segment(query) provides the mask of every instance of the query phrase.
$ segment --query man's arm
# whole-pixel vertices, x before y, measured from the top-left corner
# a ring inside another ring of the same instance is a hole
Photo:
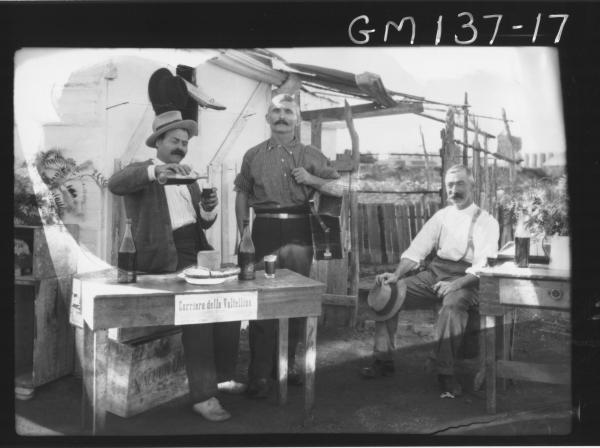
[[[331,196],[340,197],[343,195],[344,189],[349,189],[345,181],[341,179],[324,179],[310,173],[303,167],[292,169],[292,174],[297,183],[308,185],[322,193]]]
[[[243,222],[245,219],[249,219],[249,206],[248,195],[245,191],[238,190],[236,194],[235,205],[236,219],[239,233],[242,234],[243,230]]]
[[[124,195],[136,192],[147,186],[151,181],[148,175],[148,169],[149,163],[133,163],[112,175],[108,182],[109,191],[116,195]]]
[[[418,265],[418,263],[410,259],[406,258],[401,258],[398,266],[394,273],[385,273],[381,274],[376,277],[376,284],[382,284],[395,283]]]

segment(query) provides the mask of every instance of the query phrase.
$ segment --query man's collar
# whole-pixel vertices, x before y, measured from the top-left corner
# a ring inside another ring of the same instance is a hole
[[[299,142],[295,135],[294,138],[288,143],[284,145],[282,144],[277,143],[272,137],[268,139],[267,146],[267,150],[271,150],[277,147],[277,146],[281,146],[285,148],[287,150],[292,150],[296,148],[299,144]]]
[[[154,157],[150,159],[154,165],[163,165],[166,163],[155,157]]]

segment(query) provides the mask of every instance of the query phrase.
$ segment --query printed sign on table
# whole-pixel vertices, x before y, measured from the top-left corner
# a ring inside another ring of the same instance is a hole
[[[237,292],[224,292],[193,294],[183,294],[175,295],[175,308],[174,323],[178,325],[227,321],[249,320],[253,320],[257,318],[257,291],[239,291]]]

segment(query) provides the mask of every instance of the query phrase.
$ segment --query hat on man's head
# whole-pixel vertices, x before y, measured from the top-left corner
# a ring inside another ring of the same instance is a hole
[[[386,320],[392,317],[398,312],[406,297],[406,283],[402,281],[387,284],[375,285],[368,294],[367,302],[371,310],[370,317],[377,321],[381,321]]]
[[[163,134],[168,131],[174,129],[183,129],[187,131],[190,137],[198,135],[198,127],[196,122],[192,120],[183,120],[182,117],[181,112],[177,110],[171,110],[173,111],[168,111],[156,116],[152,125],[153,133],[147,138],[146,143],[148,147],[155,147],[156,140]]]
[[[165,112],[175,110],[181,111],[185,109],[188,101],[188,92],[185,81],[181,77],[174,75],[166,68],[160,68],[151,75],[148,85],[148,94],[153,108],[156,115],[159,115]]]

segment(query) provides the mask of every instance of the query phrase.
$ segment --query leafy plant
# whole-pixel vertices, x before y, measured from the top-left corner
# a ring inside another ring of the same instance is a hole
[[[521,186],[512,197],[504,196],[501,200],[501,204],[505,211],[509,213],[511,223],[516,223],[522,219],[527,229],[535,235],[569,235],[568,198],[566,176],[562,176],[556,179],[543,178]]]
[[[25,162],[15,174],[15,182],[14,186],[15,218],[15,223],[36,225],[41,223],[54,224],[68,212],[78,215],[82,215],[81,208],[86,199],[86,178],[92,179],[98,187],[103,188],[107,186],[107,180],[93,165],[90,160],[77,164],[73,158],[65,158],[58,147],[37,154],[34,164],[43,182],[47,186],[47,190],[35,193]]]

